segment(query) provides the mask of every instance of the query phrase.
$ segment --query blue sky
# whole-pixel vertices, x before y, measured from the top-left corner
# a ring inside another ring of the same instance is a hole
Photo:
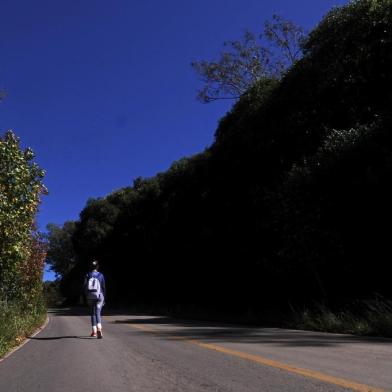
[[[211,144],[218,121],[230,107],[230,102],[217,102],[206,105],[198,102],[195,97],[201,83],[189,64],[194,60],[218,58],[223,41],[239,39],[246,29],[261,33],[262,22],[276,13],[290,19],[310,30],[332,6],[345,4],[347,1],[281,0],[205,0],[191,1],[169,0],[165,1],[99,0],[0,0],[0,87],[9,93],[0,106],[0,133],[12,128],[21,139],[22,145],[32,147],[36,154],[36,160],[47,172],[45,183],[50,193],[43,200],[38,218],[39,229],[44,230],[48,222],[60,224],[67,220],[75,220],[89,197],[103,197],[118,188],[131,185],[136,176],[148,177],[167,169],[174,160],[200,152]],[[51,274],[46,273],[44,278],[52,278]]]

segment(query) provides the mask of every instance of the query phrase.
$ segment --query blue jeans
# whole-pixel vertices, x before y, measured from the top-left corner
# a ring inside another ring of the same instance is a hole
[[[97,324],[101,324],[101,311],[104,304],[104,298],[103,294],[100,294],[100,296],[99,300],[94,300],[96,301],[89,300],[88,302],[89,308],[90,306],[91,322],[92,326],[96,328]]]

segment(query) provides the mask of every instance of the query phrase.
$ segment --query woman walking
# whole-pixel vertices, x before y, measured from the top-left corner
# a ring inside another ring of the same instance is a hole
[[[97,261],[95,260],[91,262],[90,268],[90,272],[86,276],[84,285],[86,294],[87,303],[90,308],[92,331],[90,337],[96,337],[101,340],[103,336],[102,332],[102,328],[101,311],[104,304],[105,292],[105,280],[103,274],[98,271],[99,266]]]

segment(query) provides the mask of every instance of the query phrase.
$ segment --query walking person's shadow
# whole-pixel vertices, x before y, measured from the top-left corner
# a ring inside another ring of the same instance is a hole
[[[58,336],[56,337],[31,337],[28,339],[35,340],[50,340],[69,339],[88,339],[90,340],[95,339],[95,340],[97,339],[89,336]]]

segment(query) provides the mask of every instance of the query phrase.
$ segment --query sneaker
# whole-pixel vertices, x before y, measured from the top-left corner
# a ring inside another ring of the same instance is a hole
[[[98,330],[97,334],[97,338],[100,339],[102,339],[103,338],[102,331]]]
[[[97,337],[97,333],[93,332],[90,334],[90,337]]]

